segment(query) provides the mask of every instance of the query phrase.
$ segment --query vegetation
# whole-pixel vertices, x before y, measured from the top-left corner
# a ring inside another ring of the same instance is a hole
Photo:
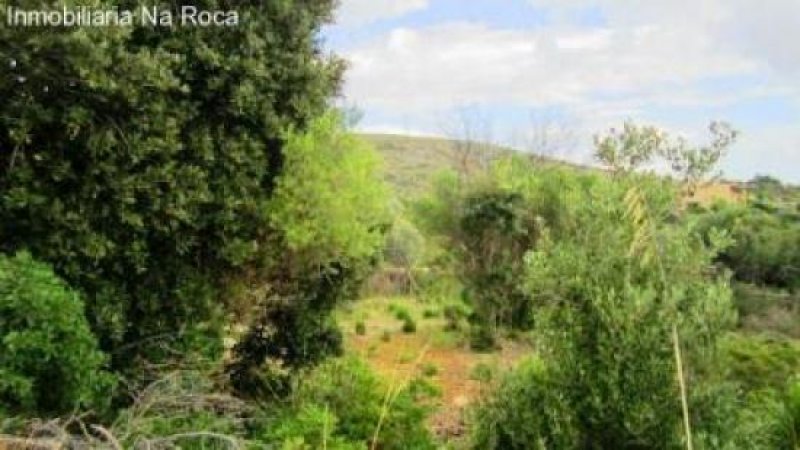
[[[681,375],[699,384],[708,365],[712,363],[716,339],[734,319],[726,277],[708,274],[715,248],[707,249],[690,224],[671,224],[668,219],[677,198],[666,183],[629,174],[622,178],[609,179],[595,175],[568,175],[548,170],[529,172],[532,179],[557,178],[572,199],[554,233],[548,230],[549,221],[544,219],[536,248],[526,256],[526,290],[535,305],[536,336],[540,339],[541,359],[536,370],[528,370],[525,383],[550,383],[528,394],[526,414],[540,416],[542,428],[530,427],[526,421],[491,422],[491,412],[480,426],[479,448],[527,448],[523,442],[540,442],[542,448],[670,448],[682,442],[680,393],[677,386],[673,334],[677,330],[686,364],[692,371]],[[521,184],[536,189],[552,185],[548,182]],[[527,436],[515,442],[506,436]],[[521,381],[511,381],[508,390]],[[563,416],[549,416],[565,410]],[[518,391],[507,395],[520,396]]]
[[[322,55],[316,33],[331,16],[333,1],[248,2],[236,5],[245,25],[232,31],[224,27],[183,27],[173,30],[142,26],[134,28],[78,27],[46,31],[25,27],[3,27],[0,36],[4,44],[2,67],[12,69],[0,78],[0,168],[0,241],[6,254],[25,248],[36,258],[52,264],[56,272],[85,295],[90,323],[117,369],[140,360],[166,359],[172,354],[199,349],[201,340],[210,339],[210,350],[220,351],[223,281],[277,249],[264,241],[270,232],[272,192],[284,165],[282,135],[288,127],[303,127],[326,109],[328,98],[336,91],[342,68],[340,60]],[[224,10],[225,2],[209,0],[204,7]]]
[[[105,370],[106,358],[98,349],[96,339],[90,330],[84,314],[83,300],[45,265],[34,261],[28,253],[20,253],[12,257],[0,256],[0,413],[34,415],[41,413],[51,415],[65,414],[74,410],[89,409],[102,412],[108,407],[109,391],[114,390],[115,378]]]
[[[277,179],[274,195],[269,205],[271,228],[277,235],[264,244],[273,244],[261,276],[268,284],[254,305],[260,310],[254,318],[250,329],[234,349],[235,359],[230,368],[236,388],[246,393],[284,392],[288,390],[291,372],[319,363],[326,357],[341,353],[341,333],[332,316],[335,306],[356,297],[361,283],[373,265],[382,247],[388,221],[386,196],[383,184],[378,175],[378,161],[370,148],[344,130],[340,115],[329,114],[311,123],[307,132],[290,131],[285,137],[283,174]]]
[[[484,143],[354,135],[346,114],[331,107],[344,63],[323,53],[318,32],[330,20],[335,1],[283,1],[238,3],[238,12],[247,18],[237,29],[183,27],[168,31],[154,27],[37,29],[25,27],[1,27],[0,108],[0,433],[38,437],[81,448],[130,448],[437,449],[799,449],[800,439],[800,189],[762,176],[743,186],[749,199],[740,204],[701,205],[696,196],[738,135],[728,124],[712,123],[710,144],[696,146],[653,127],[629,124],[596,137],[596,158],[607,170],[588,169],[520,155]],[[393,170],[387,172],[370,141],[379,145]],[[671,177],[647,171],[658,164],[670,168]],[[205,7],[223,7],[227,2],[207,1]]]

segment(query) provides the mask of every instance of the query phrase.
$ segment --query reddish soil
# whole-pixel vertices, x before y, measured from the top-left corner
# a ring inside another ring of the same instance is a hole
[[[384,342],[377,336],[362,336],[352,335],[348,337],[350,347],[361,356],[379,373],[387,378],[390,383],[404,383],[416,376],[422,376],[425,368],[432,365],[436,367],[436,374],[430,377],[430,381],[440,389],[441,396],[438,400],[438,408],[431,418],[430,425],[434,432],[441,437],[456,438],[465,435],[464,414],[468,406],[480,397],[482,391],[488,388],[487,383],[474,379],[474,367],[481,363],[491,368],[495,374],[510,367],[530,350],[524,345],[512,343],[505,343],[503,349],[494,353],[484,354],[472,352],[467,346],[452,343],[444,344],[434,344],[431,332],[422,331],[412,334],[393,333],[389,342]]]

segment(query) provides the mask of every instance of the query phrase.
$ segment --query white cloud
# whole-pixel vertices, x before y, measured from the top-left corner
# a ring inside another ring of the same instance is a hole
[[[726,174],[738,179],[749,178],[756,174],[776,176],[787,181],[800,184],[800,173],[797,169],[800,165],[800,135],[795,127],[783,126],[772,126],[754,130],[745,130],[727,157],[723,168]]]
[[[665,1],[617,0],[526,0],[536,6],[549,9],[554,22],[529,29],[507,28],[476,22],[444,22],[421,28],[396,28],[341,52],[352,63],[346,79],[345,93],[350,101],[369,111],[381,111],[383,129],[393,129],[386,117],[415,117],[416,129],[437,129],[428,118],[469,104],[490,108],[560,108],[580,122],[582,140],[626,118],[641,119],[653,116],[653,110],[720,110],[733,105],[752,100],[781,98],[800,107],[800,0],[673,0]],[[728,166],[739,177],[749,171],[772,172],[797,181],[800,164],[800,130],[778,124],[758,129],[747,129]],[[345,6],[360,4],[360,13],[350,12],[351,22],[368,21],[424,7],[427,1],[407,2],[345,0]],[[574,19],[588,8],[599,8],[604,18],[593,26],[577,26]],[[731,87],[709,88],[712,79],[728,77],[735,80]],[[671,123],[660,124],[672,130],[681,130],[683,119],[677,118]]]
[[[337,21],[340,25],[350,27],[360,26],[380,20],[403,15],[418,10],[424,9],[428,6],[429,0],[343,0],[337,12]]]
[[[536,106],[558,104],[572,105],[588,101],[596,95],[654,94],[649,90],[668,89],[689,85],[700,78],[753,73],[758,66],[743,56],[718,51],[707,36],[686,34],[679,30],[653,25],[616,29],[579,29],[563,27],[534,30],[505,30],[474,23],[449,23],[421,29],[396,29],[380,38],[344,53],[352,65],[347,77],[346,93],[360,105],[404,112],[447,108],[472,103],[511,103]]]

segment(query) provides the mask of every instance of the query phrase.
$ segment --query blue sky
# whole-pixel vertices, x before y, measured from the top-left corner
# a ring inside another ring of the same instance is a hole
[[[591,161],[591,135],[628,120],[655,125],[703,145],[708,140],[707,127],[712,120],[726,120],[743,133],[722,167],[729,178],[747,179],[757,174],[769,174],[800,184],[800,0],[648,0],[342,0],[336,23],[323,31],[327,47],[351,61],[344,88],[344,102],[365,112],[361,127],[364,131],[455,136],[463,123],[480,124],[480,137],[582,162]]]

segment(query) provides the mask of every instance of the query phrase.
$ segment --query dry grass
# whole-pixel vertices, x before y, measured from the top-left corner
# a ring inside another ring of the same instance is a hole
[[[699,187],[695,194],[689,201],[697,202],[701,205],[707,206],[719,201],[724,201],[732,203],[744,203],[747,199],[747,191],[739,183],[727,182],[722,181],[707,184]]]

